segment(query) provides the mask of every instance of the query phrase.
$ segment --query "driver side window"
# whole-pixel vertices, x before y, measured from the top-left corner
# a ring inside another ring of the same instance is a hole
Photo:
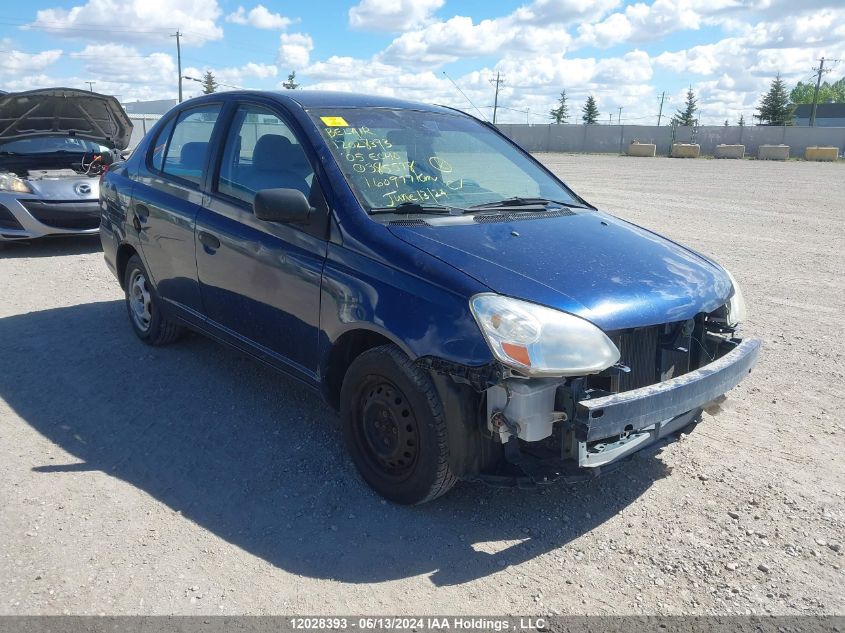
[[[298,190],[309,197],[314,174],[310,164],[301,146],[287,124],[270,111],[262,107],[246,105],[240,107],[236,113],[226,139],[215,190],[222,194],[239,199],[251,205],[257,191],[274,188],[289,188]]]

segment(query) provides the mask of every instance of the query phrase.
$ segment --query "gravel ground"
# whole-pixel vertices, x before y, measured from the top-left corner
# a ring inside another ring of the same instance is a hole
[[[104,265],[97,240],[79,239],[6,246],[0,257],[0,614],[126,614],[415,613],[420,614],[845,613],[845,467],[845,401],[842,315],[845,311],[845,165],[834,164],[695,161],[545,154],[540,158],[595,204],[711,254],[730,269],[742,284],[751,314],[746,329],[765,340],[759,368],[689,435],[661,450],[639,455],[614,474],[590,484],[533,491],[498,490],[464,483],[440,501],[416,509],[387,505],[360,482],[342,449],[337,418],[316,397],[252,361],[195,335],[168,349],[151,349],[136,341],[127,323],[119,287]]]

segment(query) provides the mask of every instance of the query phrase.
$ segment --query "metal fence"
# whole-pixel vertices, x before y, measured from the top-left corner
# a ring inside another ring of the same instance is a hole
[[[132,114],[128,116],[133,124],[133,128],[129,145],[130,149],[135,147],[140,141],[146,133],[161,117],[160,115],[142,115]]]
[[[530,152],[545,152],[623,153],[632,141],[655,144],[658,154],[669,155],[672,143],[699,143],[702,155],[712,155],[717,144],[745,144],[746,154],[756,155],[759,145],[772,144],[785,144],[790,146],[790,155],[796,156],[802,155],[808,146],[831,146],[839,148],[841,154],[845,149],[845,128],[817,128],[786,126],[704,126],[696,128],[686,127],[628,125],[500,124],[498,129]]]

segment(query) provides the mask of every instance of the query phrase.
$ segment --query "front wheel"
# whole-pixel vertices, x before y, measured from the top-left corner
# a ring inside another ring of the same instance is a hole
[[[385,345],[366,351],[355,359],[347,371],[341,390],[341,416],[344,435],[353,461],[364,480],[381,495],[391,501],[403,504],[417,504],[432,500],[447,492],[457,481],[448,464],[449,452],[446,426],[441,399],[429,375],[414,365],[406,355],[394,345]]]
[[[159,346],[168,344],[176,340],[183,331],[182,327],[162,314],[159,305],[157,296],[141,260],[137,255],[132,255],[127,264],[124,281],[126,305],[131,325],[137,336],[144,342],[150,345]]]

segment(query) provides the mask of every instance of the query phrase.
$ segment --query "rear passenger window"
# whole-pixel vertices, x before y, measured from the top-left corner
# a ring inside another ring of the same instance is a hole
[[[156,171],[161,171],[163,166],[165,152],[167,148],[167,144],[171,135],[175,119],[171,118],[159,133],[152,147],[151,155],[150,159],[151,165]]]
[[[160,144],[158,138],[153,149],[152,162],[153,167],[166,174],[178,177],[198,184],[201,180],[212,132],[220,110],[220,105],[210,105],[186,111],[180,114],[172,126],[172,131],[166,144]],[[166,133],[171,126],[169,124],[161,133]]]
[[[299,190],[308,198],[313,178],[313,170],[301,146],[290,128],[278,117],[269,110],[256,106],[241,106],[235,115],[226,140],[217,181],[216,191],[251,204],[257,191],[273,188],[290,188]]]

